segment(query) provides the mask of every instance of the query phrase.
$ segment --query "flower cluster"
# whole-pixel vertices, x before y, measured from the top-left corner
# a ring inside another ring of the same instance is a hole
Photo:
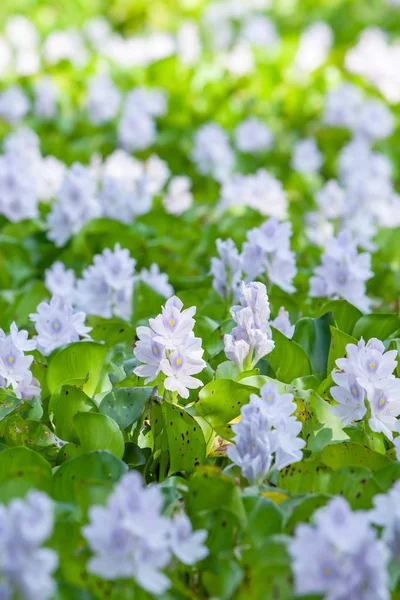
[[[89,119],[93,124],[98,125],[106,123],[115,118],[119,108],[121,100],[121,94],[110,78],[106,76],[99,76],[90,80],[88,86],[87,109]]]
[[[157,133],[156,124],[154,118],[165,113],[167,104],[164,92],[157,90],[148,90],[144,88],[136,88],[129,93],[126,98],[121,118],[118,125],[118,137],[121,147],[130,152],[145,150],[153,144],[156,138]]]
[[[239,299],[241,291],[242,275],[242,260],[234,243],[230,238],[224,241],[217,239],[216,244],[219,258],[213,257],[211,260],[211,273],[213,277],[213,287],[222,299],[230,304]]]
[[[85,313],[80,311],[75,312],[70,304],[58,296],[53,296],[49,303],[44,301],[37,306],[37,312],[30,314],[30,320],[35,323],[35,327],[37,334],[34,338],[36,341],[38,350],[47,357],[53,350],[61,346],[80,340],[80,338],[89,339],[89,335],[90,327],[85,326]]]
[[[270,322],[273,327],[278,330],[289,339],[293,337],[295,326],[291,324],[288,311],[285,310],[284,307],[281,307],[276,318]]]
[[[359,421],[366,416],[370,428],[376,432],[383,432],[391,441],[393,437],[393,432],[397,430],[397,418],[400,414],[400,381],[393,373],[397,365],[397,351],[395,350],[385,352],[384,344],[376,338],[371,338],[367,343],[361,338],[357,345],[349,343],[346,347],[346,358],[337,359],[336,364],[339,370],[332,371],[332,377],[337,386],[331,388],[331,395],[339,403],[331,409],[334,414],[342,419],[343,424],[348,424],[352,421]]]
[[[169,565],[173,556],[186,565],[193,565],[207,556],[208,551],[204,544],[207,534],[205,530],[192,531],[190,520],[184,513],[177,514],[173,519],[162,515],[163,497],[157,485],[146,487],[139,472],[131,471],[124,476],[116,486],[105,507],[92,505],[89,512],[89,524],[82,529],[93,555],[89,560],[87,566],[89,572],[107,580],[125,579],[134,580],[141,587],[152,594],[160,595],[170,587],[170,580],[163,572]]]
[[[175,296],[168,299],[160,314],[156,318],[148,320],[150,327],[137,327],[137,335],[139,339],[135,346],[134,355],[142,364],[134,369],[134,373],[140,377],[145,377],[145,383],[149,383],[162,374],[164,388],[185,398],[189,397],[189,389],[196,389],[204,384],[192,376],[201,372],[207,364],[202,358],[203,352],[201,345],[202,341],[194,335],[193,330],[195,323],[193,317],[196,311],[195,307],[182,310],[183,304],[179,298]]]
[[[235,434],[234,445],[228,447],[227,456],[240,468],[243,476],[252,484],[260,484],[271,470],[280,470],[293,463],[302,460],[302,449],[306,442],[298,436],[302,428],[301,422],[292,414],[296,411],[296,405],[291,394],[279,394],[276,387],[273,383],[267,383],[260,390],[261,398],[255,394],[251,394],[249,403],[241,408],[241,419],[239,423],[232,425],[232,429]]]
[[[40,397],[40,387],[38,382],[34,379],[30,368],[33,361],[33,356],[24,354],[34,350],[36,347],[36,341],[28,339],[28,332],[24,330],[19,331],[15,323],[11,323],[10,334],[6,335],[4,331],[0,328],[0,387],[6,388],[11,387],[18,398],[25,398],[30,399],[34,397]]]
[[[270,316],[270,307],[265,284],[257,282],[252,282],[247,284],[242,284],[242,294],[240,300],[240,305],[236,305],[231,308],[231,315],[236,324],[231,333],[224,336],[224,344],[225,354],[243,370],[248,370],[253,368],[259,360],[272,351],[274,347],[274,343],[271,338],[271,332],[268,320]]]
[[[219,182],[226,180],[232,173],[235,161],[234,153],[229,144],[228,138],[222,127],[215,123],[209,123],[200,127],[196,133],[192,153],[192,158],[200,174],[212,177]]]
[[[370,523],[368,513],[360,511],[354,513],[344,498],[336,497],[325,506],[315,512],[313,518],[314,524],[301,524],[296,527],[294,537],[289,543],[288,549],[292,560],[292,568],[295,578],[295,593],[300,596],[311,595],[323,596],[327,600],[342,600],[346,598],[361,600],[389,600],[390,596],[388,589],[389,584],[387,570],[389,553],[384,543],[377,539],[377,533]]]
[[[217,207],[221,210],[225,210],[233,206],[248,206],[264,215],[282,219],[287,217],[288,202],[286,194],[280,181],[275,177],[264,169],[259,169],[256,173],[249,175],[244,175],[236,174],[224,181],[221,190],[221,196]]]
[[[315,139],[309,138],[298,142],[294,147],[291,166],[296,171],[302,174],[312,174],[319,171],[323,163],[323,158],[321,153],[319,151]]]
[[[47,221],[49,230],[47,236],[58,246],[62,246],[69,240],[71,236],[79,231],[85,223],[94,218],[100,216],[100,208],[97,197],[97,188],[96,183],[88,168],[79,163],[75,163],[66,172],[61,186],[57,192],[56,199],[48,216]]]
[[[129,320],[131,315],[135,262],[131,257],[127,249],[121,249],[120,245],[116,244],[113,251],[107,248],[100,254],[94,256],[93,263],[83,271],[82,278],[77,281],[75,304],[87,314],[97,315],[107,319],[115,316]]]
[[[18,597],[27,600],[49,600],[54,597],[55,589],[55,583],[53,575],[58,566],[58,556],[53,550],[42,547],[52,533],[54,520],[52,501],[43,493],[35,491],[30,491],[24,500],[14,499],[6,506],[0,504],[0,596],[6,600]]]
[[[242,252],[243,268],[247,281],[253,280],[262,276],[266,276],[270,283],[276,285],[285,291],[291,293],[295,291],[293,284],[293,279],[297,272],[294,253],[290,248],[290,238],[292,234],[291,223],[287,222],[279,223],[276,218],[271,218],[259,227],[248,231],[247,236],[247,241],[244,243]]]
[[[239,124],[235,130],[235,139],[237,148],[243,153],[254,154],[268,151],[272,148],[274,140],[273,134],[268,126],[260,119],[254,117],[250,117]]]
[[[370,301],[366,294],[366,281],[374,275],[370,269],[371,255],[367,252],[359,254],[352,235],[344,230],[337,238],[330,238],[326,243],[325,251],[321,258],[321,265],[315,268],[314,275],[310,279],[310,297],[344,298],[362,311],[367,312],[370,306]]]

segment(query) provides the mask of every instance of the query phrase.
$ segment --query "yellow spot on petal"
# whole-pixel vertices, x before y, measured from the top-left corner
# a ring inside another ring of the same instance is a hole
[[[8,361],[11,365],[14,361],[14,358],[10,355],[8,359]]]
[[[181,365],[182,362],[180,358],[179,357],[176,361],[176,363],[178,366]]]
[[[270,395],[268,395],[267,398],[268,401],[271,401],[272,400],[272,396]]]
[[[374,369],[375,367],[375,363],[373,362],[371,362],[369,366],[370,366],[371,369]]]
[[[169,322],[169,324],[171,327],[174,326],[175,322],[172,318]]]
[[[154,354],[158,354],[158,348],[157,347],[153,347],[153,352]]]
[[[353,387],[352,390],[353,395],[357,395],[357,388]]]
[[[380,406],[384,405],[385,401],[386,400],[382,397],[381,399],[380,397],[379,404]]]

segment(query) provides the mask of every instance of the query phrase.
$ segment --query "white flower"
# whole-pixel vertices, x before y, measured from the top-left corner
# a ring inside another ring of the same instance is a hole
[[[236,127],[235,134],[236,145],[240,151],[251,154],[270,150],[273,144],[274,137],[269,127],[260,119],[251,117],[241,123]]]
[[[172,350],[167,357],[162,359],[160,365],[162,371],[166,376],[164,383],[165,389],[173,392],[177,392],[183,398],[189,398],[189,389],[196,389],[204,384],[198,379],[191,376],[202,371],[206,365],[205,360],[192,355],[184,346],[180,346],[176,350]]]
[[[159,294],[168,298],[172,296],[174,292],[173,288],[168,281],[168,275],[160,272],[160,268],[157,264],[153,263],[149,270],[144,268],[140,272],[139,279],[147,284]]]
[[[190,190],[191,190],[192,183],[190,178],[185,176],[177,176],[172,178],[169,184],[167,194],[163,199],[163,204],[166,210],[170,214],[179,215],[187,211],[193,205],[193,196]]]
[[[50,303],[42,302],[37,306],[37,313],[30,314],[30,320],[34,322],[37,333],[35,337],[39,349],[44,355],[48,355],[56,348],[69,343],[77,341],[81,338],[90,339],[88,333],[92,329],[84,325],[86,316],[84,312],[74,312],[72,306],[57,296],[52,296]]]

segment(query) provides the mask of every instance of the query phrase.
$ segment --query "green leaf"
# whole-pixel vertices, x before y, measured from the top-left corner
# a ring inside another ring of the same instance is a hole
[[[353,305],[342,299],[328,301],[326,304],[325,303],[319,312],[323,315],[328,312],[333,313],[334,320],[338,329],[346,333],[351,334],[356,323],[362,316],[362,312]]]
[[[325,464],[335,470],[348,466],[363,467],[373,471],[377,470],[391,462],[388,457],[377,452],[375,452],[364,446],[351,442],[342,442],[344,443],[334,444],[325,447],[317,458]]]
[[[284,502],[280,505],[281,510],[289,513],[285,526],[285,531],[290,534],[292,534],[295,527],[298,523],[308,521],[316,510],[326,504],[330,499],[328,495],[324,494],[309,494],[305,496],[295,496]]]
[[[166,298],[158,293],[152,288],[141,280],[135,282],[132,300],[132,306],[133,320],[135,324],[144,319],[149,319],[150,317],[154,317],[160,313],[161,307],[165,304]]]
[[[49,493],[51,489],[51,483],[52,473],[51,468],[48,462],[36,452],[24,447],[16,447],[1,451],[0,462],[0,502],[6,502],[11,498],[17,496],[24,496],[29,489],[35,488]]]
[[[111,319],[103,319],[99,318],[93,319],[93,317],[89,320],[89,324],[92,325],[92,330],[90,333],[92,340],[103,341],[110,347],[120,343],[133,343],[135,336],[135,332],[132,326],[124,320],[115,318]]]
[[[111,484],[115,484],[128,469],[127,465],[113,454],[104,450],[102,451],[96,451],[73,458],[65,462],[58,468],[53,477],[53,497],[60,502],[78,503],[78,498],[84,487],[94,485],[105,484],[107,490]]]
[[[209,383],[201,389],[195,406],[197,414],[205,419],[219,435],[226,439],[230,439],[233,435],[229,423],[240,415],[241,407],[249,402],[250,396],[253,393],[258,394],[258,388],[229,379],[219,379]]]
[[[400,316],[393,314],[384,314],[376,313],[378,314],[365,315],[360,318],[355,325],[352,333],[353,337],[359,339],[363,337],[365,342],[374,337],[380,340],[386,340],[389,336],[400,328]]]
[[[265,542],[265,538],[271,535],[276,534],[281,532],[283,523],[283,514],[279,507],[270,500],[260,495],[255,496],[251,495],[246,495],[242,498],[247,515],[247,524],[246,535],[244,539],[244,545],[251,545],[251,547],[261,547]]]
[[[107,351],[107,346],[92,342],[87,341],[73,343],[54,354],[50,357],[47,374],[47,380],[48,388],[52,394],[58,387],[73,380],[88,378],[82,389],[89,397],[94,395],[102,375],[104,361]]]
[[[324,494],[328,493],[332,473],[332,469],[325,465],[320,461],[304,459],[301,463],[295,463],[287,467],[281,471],[278,476],[278,486],[291,494],[302,494],[309,493]]]
[[[285,383],[290,383],[296,378],[312,374],[311,364],[308,356],[306,352],[300,345],[284,336],[280,331],[272,327],[273,335],[273,339],[275,343],[275,348],[268,356],[268,360],[275,373],[278,380]]]
[[[303,318],[297,321],[293,337],[293,341],[298,343],[307,353],[311,363],[313,373],[326,375],[331,336],[330,330],[329,326],[333,324],[332,313],[328,313],[317,319],[307,318]]]
[[[202,429],[195,419],[182,407],[164,401],[161,405],[163,420],[164,434],[167,438],[170,463],[169,470],[169,475],[182,471],[189,473],[193,472],[197,465],[204,463],[206,452],[206,443]]]
[[[116,421],[122,430],[126,429],[140,419],[147,404],[153,392],[154,387],[137,387],[135,388],[117,388],[113,390],[104,397],[100,405],[99,409],[101,413],[110,417]]]
[[[55,391],[50,400],[48,411],[51,419],[55,428],[56,434],[63,440],[75,443],[79,443],[79,436],[76,430],[74,420],[74,416],[79,412],[99,412],[96,403],[92,400],[78,387],[71,385],[63,385]]]
[[[303,399],[304,414],[303,436],[307,441],[307,448],[313,452],[319,452],[327,445],[331,442],[344,440],[349,438],[343,430],[341,420],[332,414],[331,405],[321,398],[315,391],[312,390],[299,396]]]
[[[111,418],[103,414],[91,412],[79,412],[72,418],[80,440],[80,445],[84,453],[96,450],[107,450],[114,454],[119,458],[123,457],[125,448],[123,435],[117,423]]]
[[[362,509],[366,510],[372,508],[372,500],[374,496],[382,491],[380,485],[369,470],[361,467],[345,467],[335,471],[332,475],[328,491],[331,494],[344,496],[354,510]]]
[[[337,329],[331,326],[331,341],[329,354],[328,361],[328,366],[327,370],[328,374],[337,367],[335,365],[337,358],[343,358],[346,353],[346,344],[358,344],[357,340],[353,337],[344,332]]]

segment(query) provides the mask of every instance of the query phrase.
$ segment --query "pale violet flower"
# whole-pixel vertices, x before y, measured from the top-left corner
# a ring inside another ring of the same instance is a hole
[[[274,328],[279,330],[285,336],[290,339],[293,337],[295,326],[291,324],[288,311],[285,310],[284,307],[281,307],[276,318],[270,322]]]
[[[318,149],[315,139],[310,138],[297,142],[294,147],[291,164],[292,168],[296,171],[302,174],[312,174],[319,171],[324,161],[322,155]]]
[[[251,15],[244,21],[239,35],[241,39],[255,46],[268,50],[275,50],[279,46],[280,38],[273,20],[264,15],[258,14]]]
[[[346,195],[345,191],[336,180],[331,180],[327,181],[317,194],[316,199],[319,209],[324,216],[329,219],[336,219],[342,217],[346,211]]]
[[[37,312],[30,314],[30,320],[35,323],[35,327],[37,334],[35,338],[38,348],[44,355],[48,355],[55,349],[61,346],[84,339],[89,339],[89,332],[91,328],[85,326],[85,313],[80,311],[75,312],[71,305],[58,296],[53,296],[49,303],[43,301],[37,307]]]
[[[392,135],[394,131],[395,124],[393,115],[389,108],[381,101],[377,99],[365,101],[359,112],[356,124],[355,131],[356,135],[363,135],[368,139],[373,141],[386,138]]]
[[[373,274],[370,268],[371,262],[371,255],[367,253],[358,254],[356,245],[353,236],[344,230],[338,237],[329,239],[326,243],[325,251],[321,258],[321,265],[315,268],[314,274],[310,279],[310,297],[317,297],[344,298],[362,311],[367,312],[370,306],[370,301],[366,293],[366,281],[371,278]]]
[[[35,219],[38,215],[38,196],[36,190],[36,181],[34,176],[27,166],[27,160],[13,152],[0,156],[0,213],[7,217],[12,222],[18,222],[27,219]]]
[[[74,163],[65,173],[63,182],[56,195],[56,200],[47,218],[49,230],[47,234],[48,238],[54,242],[57,246],[63,246],[69,240],[71,236],[79,231],[85,223],[94,218],[100,216],[100,206],[97,197],[97,192],[96,183],[88,168],[78,163]]]
[[[274,137],[269,127],[260,119],[253,117],[251,117],[240,123],[236,128],[235,135],[236,145],[241,152],[252,154],[267,151],[272,148]]]
[[[136,88],[130,92],[126,98],[121,118],[118,127],[118,138],[121,146],[128,151],[137,151],[144,150],[151,146],[155,141],[157,133],[156,125],[154,117],[163,115],[166,111],[167,103],[165,94],[161,91],[142,88]]]
[[[75,294],[76,277],[74,271],[71,269],[66,269],[64,264],[57,260],[50,268],[45,270],[45,282],[46,288],[50,291],[52,295],[56,295],[68,302],[73,303]]]
[[[193,532],[191,522],[185,513],[178,513],[173,517],[169,541],[171,550],[176,557],[183,563],[189,565],[193,565],[204,558],[208,555],[208,550],[204,543],[207,537],[207,530],[198,530]]]
[[[0,118],[13,125],[17,124],[24,118],[30,107],[29,102],[21,87],[18,85],[14,85],[9,87],[0,94]]]
[[[226,180],[233,172],[235,160],[234,155],[229,143],[227,135],[221,126],[215,123],[207,123],[199,128],[195,135],[193,148],[191,156],[195,164],[198,171],[201,175],[210,176],[220,182]]]
[[[0,328],[0,387],[6,388],[11,387],[18,398],[25,398],[30,399],[34,397],[40,397],[40,384],[34,379],[30,370],[33,361],[33,357],[24,353],[36,349],[36,340],[28,340],[28,332],[24,330],[19,331],[14,322],[10,327],[10,334],[6,335],[4,331]]]
[[[134,373],[140,377],[145,377],[145,384],[152,381],[161,373],[165,389],[178,394],[185,399],[189,396],[189,389],[196,389],[204,384],[198,379],[192,376],[199,373],[207,366],[202,358],[203,352],[201,345],[201,339],[195,337],[193,332],[195,307],[183,310],[183,305],[179,298],[174,296],[168,299],[160,314],[154,319],[149,319],[150,327],[137,327],[137,334],[139,339],[135,346],[134,355],[142,363],[134,369]]]
[[[332,30],[328,24],[322,21],[317,21],[310,24],[301,34],[299,42],[299,46],[294,61],[294,67],[296,74],[307,75],[313,72],[322,66],[325,62],[328,56],[330,50],[333,44],[333,34]]]
[[[190,178],[186,176],[174,176],[171,180],[168,186],[167,194],[163,197],[163,205],[165,209],[169,214],[180,215],[187,211],[193,205],[193,195],[191,191],[192,182]]]
[[[124,579],[134,581],[152,595],[159,595],[165,592],[171,585],[170,581],[163,571],[167,569],[173,554],[182,562],[191,565],[207,556],[208,551],[203,543],[206,537],[206,532],[202,530],[193,532],[190,522],[185,515],[179,515],[172,519],[162,515],[163,496],[156,484],[146,487],[140,474],[135,471],[130,471],[122,477],[109,497],[106,506],[92,506],[89,511],[89,524],[83,527],[83,534],[89,545],[92,555],[88,563],[88,571],[106,580]]]
[[[242,283],[242,295],[240,299],[241,304],[231,308],[231,315],[236,324],[231,333],[224,336],[224,348],[226,356],[238,365],[242,370],[251,369],[256,365],[258,361],[273,350],[274,344],[271,338],[271,332],[268,321],[270,314],[269,301],[265,285],[258,282],[251,282],[246,285]]]
[[[325,102],[325,109],[323,117],[324,124],[334,127],[339,127],[354,130],[359,117],[359,112],[363,102],[362,92],[359,88],[352,84],[347,82],[326,94]]]
[[[222,299],[231,303],[239,299],[241,291],[241,283],[243,278],[242,273],[242,261],[236,246],[229,237],[225,242],[217,238],[216,243],[219,258],[213,257],[211,260],[211,268],[210,272],[213,277],[213,287]]]
[[[53,119],[57,113],[57,103],[58,91],[51,77],[43,77],[37,81],[34,88],[35,90],[35,95],[34,112],[37,117],[48,120]]]
[[[168,281],[168,275],[160,272],[159,266],[154,262],[150,267],[150,269],[143,268],[139,273],[138,278],[145,283],[159,294],[167,298],[171,297],[174,292],[172,285]]]
[[[189,398],[189,390],[198,388],[203,385],[202,381],[192,376],[201,372],[206,365],[205,361],[192,353],[186,346],[179,346],[177,349],[170,351],[166,357],[161,360],[160,368],[166,377],[163,383],[166,390],[173,392],[177,392],[182,398]]]
[[[130,319],[132,311],[132,299],[134,280],[135,261],[131,258],[128,249],[121,249],[119,244],[116,244],[114,250],[106,249],[100,254],[94,256],[93,263],[83,271],[82,278],[77,281],[76,292],[76,305],[87,314],[96,315],[106,318],[110,318],[115,315],[126,320]]]
[[[400,550],[400,483],[398,480],[386,494],[378,494],[373,499],[374,506],[370,513],[371,522],[383,528],[383,533],[382,538],[389,548],[397,562],[399,560]],[[395,439],[400,441],[400,436]]]
[[[233,425],[232,429],[235,434],[234,445],[228,447],[227,455],[232,461],[241,468],[242,474],[251,484],[260,484],[271,470],[280,470],[293,463],[302,459],[302,449],[305,445],[305,441],[298,437],[302,427],[301,422],[291,415],[297,410],[291,394],[279,395],[275,385],[269,382],[260,389],[261,399],[252,393],[249,403],[241,408],[241,419],[239,423]]]
[[[225,210],[232,206],[248,206],[264,215],[282,219],[287,217],[288,201],[286,194],[280,181],[264,169],[259,169],[255,174],[247,175],[235,174],[224,181],[221,190],[221,196],[218,205],[221,210]]]
[[[16,597],[20,597],[26,600],[52,600],[56,591],[56,584],[53,576],[58,566],[58,557],[55,551],[42,546],[52,534],[54,519],[53,504],[51,500],[46,494],[36,491],[30,491],[24,499],[16,498],[11,501],[8,506],[0,505],[0,518],[1,540],[2,548],[9,550],[1,553],[0,564],[1,581],[0,586],[0,594],[2,598],[9,599]]]
[[[346,358],[337,359],[336,364],[339,370],[332,373],[333,379],[338,386],[331,388],[331,395],[339,404],[331,408],[332,412],[341,419],[343,424],[347,425],[353,421],[360,421],[367,413],[367,404],[369,408],[368,417],[369,427],[376,432],[383,432],[388,439],[393,440],[393,432],[398,431],[398,423],[397,418],[400,414],[400,381],[393,373],[397,365],[397,350],[386,352],[382,341],[372,337],[367,343],[361,338],[357,345],[349,343],[346,347]]]
[[[47,37],[43,46],[43,55],[45,60],[51,65],[55,65],[64,60],[69,62],[76,68],[83,68],[87,63],[88,59],[88,55],[81,32],[76,29],[70,28],[63,30],[53,30]]]
[[[116,117],[121,101],[121,95],[118,89],[113,82],[108,76],[103,75],[92,78],[88,84],[88,92],[86,105],[89,121],[96,125],[101,125],[110,121]]]
[[[251,230],[247,233],[247,240],[243,245],[242,253],[243,269],[246,281],[250,281],[260,277],[266,277],[270,283],[275,284],[286,292],[291,293],[295,291],[293,280],[297,272],[294,252],[290,248],[290,238],[292,234],[291,223],[289,222],[280,223],[276,218],[270,218],[259,227]]]
[[[300,524],[296,526],[294,537],[289,543],[288,548],[292,561],[292,568],[295,579],[295,595],[318,595],[327,600],[343,600],[348,597],[357,600],[390,600],[388,570],[389,552],[384,543],[378,540],[376,530],[371,526],[368,513],[362,512],[352,512],[345,498],[337,497],[314,513],[313,524]]]

